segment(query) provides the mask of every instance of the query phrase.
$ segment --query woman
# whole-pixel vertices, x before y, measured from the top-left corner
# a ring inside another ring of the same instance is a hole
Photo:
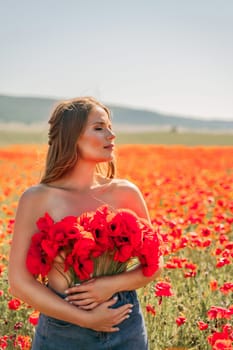
[[[142,196],[137,187],[126,180],[114,179],[115,167],[113,157],[115,135],[112,130],[110,115],[108,108],[90,96],[61,102],[55,109],[50,119],[49,142],[45,172],[40,183],[26,190],[20,199],[16,216],[14,233],[10,257],[9,272],[9,280],[12,293],[33,307],[41,312],[33,343],[33,350],[68,349],[96,350],[111,349],[125,350],[130,348],[143,350],[148,348],[146,332],[140,308],[136,296],[135,289],[142,287],[151,281],[159,274],[159,270],[151,277],[145,277],[140,266],[135,269],[112,276],[104,276],[91,279],[87,282],[68,288],[67,279],[54,266],[48,274],[48,285],[40,284],[27,269],[25,262],[32,236],[36,231],[36,221],[47,212],[56,222],[69,215],[79,216],[83,213],[94,211],[104,203],[114,210],[121,208],[127,208],[133,211],[140,217],[149,220],[148,211]],[[105,170],[100,167],[106,165]]]

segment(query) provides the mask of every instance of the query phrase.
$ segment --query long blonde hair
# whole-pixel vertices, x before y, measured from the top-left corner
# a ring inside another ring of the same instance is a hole
[[[111,120],[111,114],[109,109],[99,101],[92,97],[80,97],[62,101],[56,106],[49,120],[50,128],[49,127],[48,140],[49,148],[47,153],[45,170],[40,183],[50,183],[59,179],[72,170],[78,161],[77,140],[84,130],[87,123],[88,117],[93,107],[98,106],[105,110]],[[96,173],[100,174],[108,178],[113,178],[115,174],[115,161],[111,161],[105,163],[97,164],[96,169]]]

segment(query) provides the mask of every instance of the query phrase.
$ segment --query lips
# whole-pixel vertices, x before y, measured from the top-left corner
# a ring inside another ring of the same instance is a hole
[[[113,149],[114,148],[114,144],[111,144],[103,147],[106,149]]]

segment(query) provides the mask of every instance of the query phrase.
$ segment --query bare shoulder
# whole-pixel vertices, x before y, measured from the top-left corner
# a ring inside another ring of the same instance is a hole
[[[128,180],[126,179],[118,178],[114,178],[112,181],[118,186],[127,188],[136,187],[136,185]]]
[[[116,191],[127,192],[140,192],[137,186],[133,183],[126,179],[117,178],[109,179],[104,178],[106,177],[100,176],[98,178],[99,183],[108,189]]]
[[[113,181],[112,179],[112,184],[115,190],[119,192],[121,193],[119,194],[125,194],[130,195],[128,194],[134,195],[136,196],[141,194],[141,193],[138,187],[133,183],[128,180],[124,179],[114,179]]]
[[[34,202],[40,201],[46,194],[46,189],[43,185],[39,184],[32,186],[25,190],[21,196],[19,200],[19,203],[23,205],[25,205],[29,204],[33,201]]]
[[[45,211],[47,199],[48,197],[48,191],[43,185],[39,184],[30,187],[27,189],[25,191],[21,196],[19,200],[16,216],[17,217],[21,216],[26,217],[24,216],[30,217],[34,220],[35,219],[39,216],[43,215]]]
[[[138,216],[143,217],[149,220],[149,216],[147,206],[142,194],[139,188],[133,183],[125,179],[114,179],[112,182],[113,190],[114,188],[114,193],[117,198],[119,204],[119,208],[125,208],[133,210]]]

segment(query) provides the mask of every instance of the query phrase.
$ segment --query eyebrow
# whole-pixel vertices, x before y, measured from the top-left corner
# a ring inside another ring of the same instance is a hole
[[[110,121],[109,123],[102,121],[96,121],[91,124],[93,125],[108,125],[112,126],[112,124]]]

